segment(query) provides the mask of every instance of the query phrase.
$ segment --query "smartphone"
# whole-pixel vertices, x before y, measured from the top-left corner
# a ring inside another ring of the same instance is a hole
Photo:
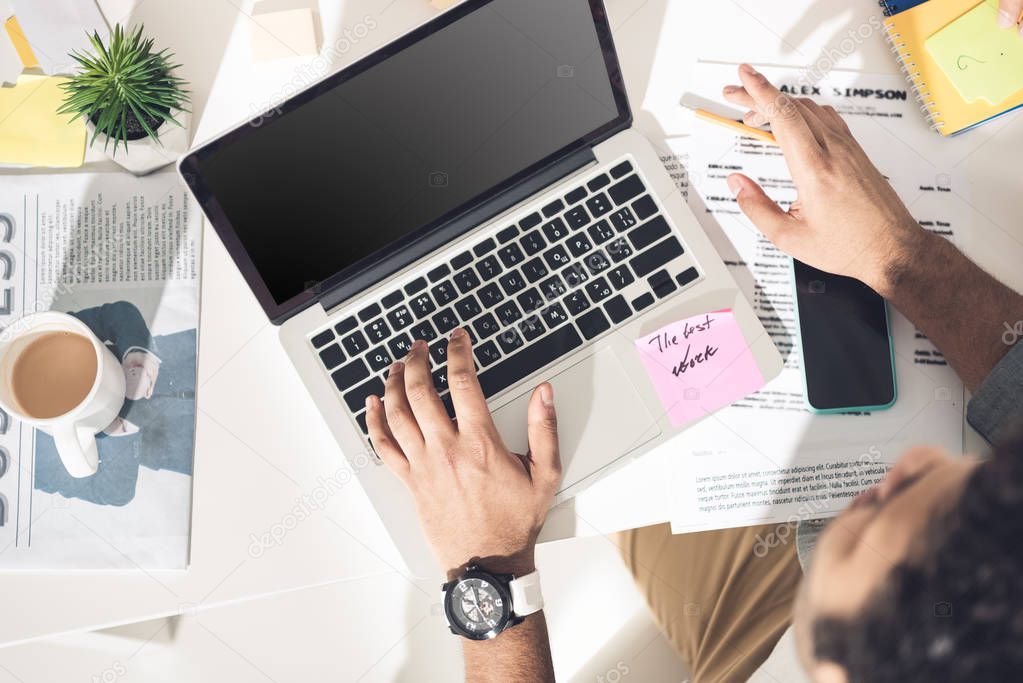
[[[818,413],[861,412],[885,410],[895,404],[897,394],[893,349],[887,306],[884,299],[862,282],[851,278],[830,274],[794,260],[793,271],[798,329],[801,342],[802,360],[806,402],[809,410]]]

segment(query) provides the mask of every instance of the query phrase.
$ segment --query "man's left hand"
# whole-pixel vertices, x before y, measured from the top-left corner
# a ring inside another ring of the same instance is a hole
[[[528,405],[528,454],[511,454],[498,433],[475,372],[470,339],[463,329],[453,331],[448,347],[448,383],[458,422],[451,421],[432,381],[427,343],[418,340],[404,362],[396,362],[389,371],[383,402],[374,395],[367,400],[369,434],[378,455],[412,492],[424,531],[439,561],[452,578],[471,560],[480,560],[488,570],[522,575],[534,570],[534,546],[562,476],[552,387],[544,382],[535,390]]]

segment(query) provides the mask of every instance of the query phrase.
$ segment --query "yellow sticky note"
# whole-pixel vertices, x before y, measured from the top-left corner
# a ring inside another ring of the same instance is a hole
[[[992,105],[997,105],[1023,89],[1023,42],[1016,31],[997,27],[997,4],[991,0],[981,3],[924,41],[927,51],[950,80],[967,103],[983,100]]]
[[[71,115],[59,115],[55,112],[63,103],[64,91],[58,87],[64,78],[22,74],[14,87],[0,88],[0,163],[58,167],[77,167],[83,165],[87,131],[84,121],[80,119],[70,124]]]
[[[5,29],[21,60],[25,68],[33,68],[38,66],[38,61],[27,40],[15,16],[11,16],[5,23]]]

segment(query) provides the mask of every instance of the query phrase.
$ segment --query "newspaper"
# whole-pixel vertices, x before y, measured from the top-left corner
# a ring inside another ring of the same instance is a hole
[[[698,120],[691,137],[668,140],[662,158],[786,361],[782,373],[761,390],[688,430],[680,442],[684,455],[674,461],[672,527],[677,532],[832,516],[840,512],[857,493],[876,482],[910,445],[927,442],[957,453],[962,451],[964,387],[938,351],[904,316],[890,309],[899,396],[894,407],[886,411],[845,415],[814,415],[805,409],[789,258],[779,251],[743,216],[725,182],[729,173],[742,172],[761,183],[770,196],[787,207],[797,196],[780,149]],[[923,226],[950,239],[968,231],[970,214],[960,197],[966,192],[963,176],[922,162],[910,149],[917,140],[932,139],[918,118],[914,99],[899,76],[834,71],[809,84],[798,69],[764,68],[765,76],[796,95],[810,94],[820,103],[834,105]],[[720,103],[722,86],[736,81],[736,65],[700,63],[694,73],[693,92]]]
[[[97,437],[100,464],[96,474],[79,480],[69,476],[56,453],[52,438],[3,414],[0,423],[0,570],[138,569],[185,569],[188,563],[194,441],[201,213],[174,172],[164,172],[141,178],[115,173],[4,176],[0,189],[0,326],[9,327],[24,315],[49,309],[69,313],[86,323],[127,367],[130,359],[147,359],[156,372],[151,394],[127,400],[115,421]]]

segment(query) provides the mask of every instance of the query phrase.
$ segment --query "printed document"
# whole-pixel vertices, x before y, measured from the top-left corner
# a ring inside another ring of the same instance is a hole
[[[785,370],[764,388],[692,427],[676,442],[682,451],[674,460],[672,530],[682,532],[831,516],[842,510],[855,495],[879,479],[907,448],[920,443],[938,444],[953,453],[962,451],[964,387],[938,351],[904,316],[890,308],[899,398],[893,408],[880,412],[840,415],[815,415],[806,410],[791,277],[791,260],[765,239],[739,209],[725,182],[728,175],[740,171],[760,183],[771,197],[787,208],[797,196],[780,148],[698,120],[689,138],[668,139],[662,158],[785,359]],[[838,109],[872,160],[888,178],[915,217],[925,228],[954,241],[958,233],[968,233],[969,210],[961,196],[966,192],[965,181],[952,171],[937,170],[914,153],[913,144],[933,144],[934,137],[920,122],[916,102],[901,76],[835,71],[812,78],[795,68],[762,68],[769,80],[796,96],[807,96]],[[693,76],[693,93],[729,107],[720,95],[722,86],[736,81],[735,64],[699,63]],[[835,362],[858,362],[853,356]]]

